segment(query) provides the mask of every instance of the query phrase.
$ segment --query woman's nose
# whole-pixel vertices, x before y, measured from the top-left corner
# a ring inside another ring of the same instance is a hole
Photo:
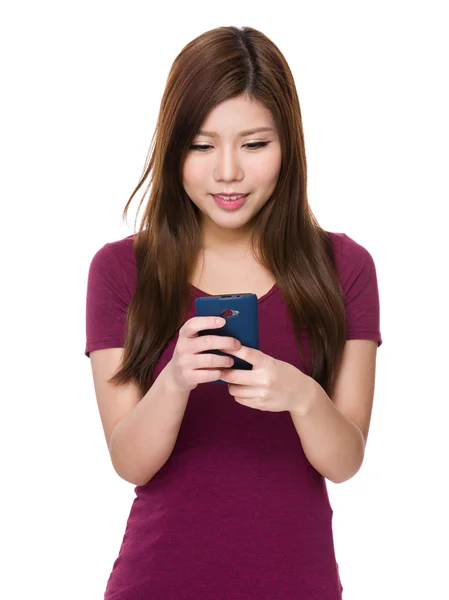
[[[224,180],[232,180],[237,179],[242,175],[242,170],[238,155],[234,150],[225,150],[216,153],[215,175],[217,179]]]

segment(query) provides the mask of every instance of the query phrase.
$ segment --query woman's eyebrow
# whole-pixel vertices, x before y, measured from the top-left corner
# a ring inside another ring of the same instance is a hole
[[[243,131],[238,134],[241,137],[246,137],[246,136],[261,132],[272,132],[276,131],[273,128],[269,127],[258,127],[260,128],[256,128],[249,130]],[[218,137],[218,133],[216,132],[211,131],[199,130],[196,135],[200,135],[208,137]]]

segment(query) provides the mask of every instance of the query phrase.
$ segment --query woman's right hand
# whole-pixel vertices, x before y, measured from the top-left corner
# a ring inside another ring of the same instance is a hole
[[[185,391],[190,391],[196,388],[198,384],[210,382],[220,379],[223,371],[232,366],[234,362],[232,358],[209,353],[200,354],[204,351],[219,349],[230,354],[241,347],[240,342],[235,338],[216,335],[209,335],[199,336],[198,332],[204,330],[217,329],[225,325],[225,319],[218,317],[211,317],[197,316],[186,321],[179,331],[179,337],[170,362],[171,374],[173,382],[178,389]]]

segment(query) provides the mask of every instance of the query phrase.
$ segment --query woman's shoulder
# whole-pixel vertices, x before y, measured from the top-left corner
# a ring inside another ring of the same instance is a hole
[[[335,256],[337,263],[341,268],[356,265],[360,265],[364,262],[368,261],[368,262],[372,261],[372,256],[366,247],[345,233],[339,232],[334,232],[326,231],[332,242]]]
[[[112,252],[121,257],[124,256],[128,256],[133,254],[133,248],[135,235],[131,233],[131,235],[106,243],[103,247],[108,249],[109,252]]]
[[[105,264],[108,263],[109,265],[118,264],[123,267],[132,269],[135,268],[134,245],[134,234],[116,240],[105,242],[97,251],[94,256],[93,261],[100,261]]]
[[[127,292],[126,297],[130,294],[134,288],[136,277],[136,266],[133,247],[134,241],[134,234],[120,239],[106,242],[96,251],[91,261],[90,270],[89,270],[92,281],[102,280],[109,281],[109,286],[113,282],[116,288],[119,284],[124,285]]]

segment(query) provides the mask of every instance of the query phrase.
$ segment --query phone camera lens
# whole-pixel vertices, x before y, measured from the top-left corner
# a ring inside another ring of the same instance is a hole
[[[221,316],[225,318],[228,317],[232,316],[232,311],[228,309],[221,311]]]

